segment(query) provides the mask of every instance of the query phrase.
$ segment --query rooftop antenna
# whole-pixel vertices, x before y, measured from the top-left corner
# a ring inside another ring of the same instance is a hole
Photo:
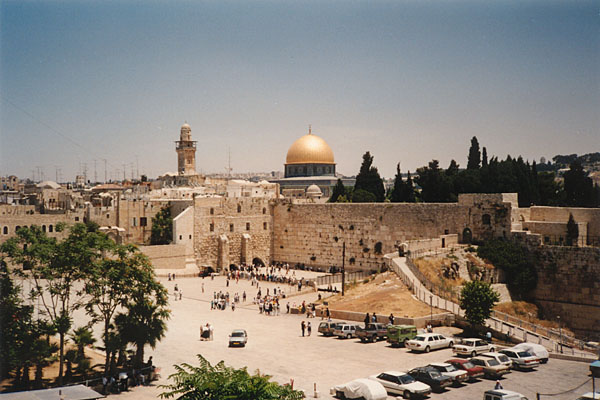
[[[92,160],[94,161],[94,184],[98,183],[97,182],[97,161],[96,159]]]
[[[309,134],[308,132],[309,135],[312,134],[312,127],[310,123],[309,126]]]
[[[104,183],[108,182],[107,181],[107,159],[103,159],[104,163]]]
[[[225,168],[228,174],[229,179],[231,176],[231,170],[232,172],[231,163],[231,156],[230,147],[228,147],[228,166],[229,167]]]

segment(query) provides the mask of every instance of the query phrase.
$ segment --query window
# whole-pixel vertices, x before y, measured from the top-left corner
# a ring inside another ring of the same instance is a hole
[[[230,228],[229,226],[230,229],[230,232],[234,232],[234,224],[230,224]]]
[[[182,235],[179,235],[179,240],[182,240]]]
[[[214,208],[210,208],[210,215],[214,215]]]
[[[77,215],[75,218],[75,221],[79,221],[79,217]]]
[[[267,222],[264,222],[263,225],[263,229],[266,230],[267,230],[268,226]]]
[[[190,241],[192,239],[192,235],[190,233],[189,237]]]
[[[106,218],[109,219],[110,218],[110,214],[106,214]]]
[[[237,207],[237,212],[240,213],[242,208],[241,209],[241,205],[238,204]]]
[[[46,228],[47,230],[46,225],[42,225],[42,231],[45,232],[46,232]]]
[[[209,228],[210,232],[214,232],[214,223],[210,223],[210,224]]]
[[[249,231],[250,229],[250,224],[248,221],[246,224],[246,230]]]
[[[132,220],[132,225],[133,227],[137,226],[137,224],[136,217],[133,217]]]
[[[4,235],[8,234],[8,227],[5,226],[3,229],[3,234],[6,234]]]
[[[147,226],[147,217],[140,217],[140,226],[143,227]]]
[[[482,217],[482,224],[485,225],[491,225],[491,216],[488,214],[483,214]]]
[[[263,207],[262,212],[262,214],[266,214],[266,209],[267,208]]]
[[[53,225],[49,225],[48,227],[48,231],[51,232],[53,232]]]

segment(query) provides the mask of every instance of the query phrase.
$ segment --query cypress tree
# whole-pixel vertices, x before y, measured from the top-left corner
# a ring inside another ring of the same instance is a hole
[[[375,197],[375,201],[382,202],[385,200],[385,191],[383,181],[378,172],[377,168],[372,166],[373,158],[368,151],[363,156],[363,162],[361,166],[360,171],[356,178],[356,182],[354,187],[354,191],[361,190],[372,193]]]
[[[478,141],[475,135],[471,140],[471,146],[469,150],[467,169],[479,169],[481,162],[481,155]]]
[[[404,201],[402,200],[404,196],[404,182],[403,184],[400,168],[400,163],[398,163],[397,166],[397,170],[395,178],[393,190],[391,194],[391,199],[390,197],[391,202],[400,202]]]
[[[488,160],[486,147],[483,147],[482,150],[482,167],[487,167],[488,164]]]
[[[342,196],[346,197],[346,190],[341,179],[339,177],[337,181],[337,182],[333,189],[332,194],[328,201],[328,202],[333,203],[338,202],[339,198]]]
[[[574,219],[574,218],[571,212],[569,218],[567,225],[567,245],[570,246],[576,245],[577,243],[578,238],[579,234],[578,226]]]

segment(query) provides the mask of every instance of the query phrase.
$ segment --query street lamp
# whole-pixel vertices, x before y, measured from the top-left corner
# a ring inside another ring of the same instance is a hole
[[[430,325],[432,325],[432,297],[434,297],[430,294],[430,321]]]
[[[560,352],[563,353],[562,338],[562,329],[560,321],[560,314],[557,318],[559,325],[559,338]]]
[[[343,246],[342,263],[342,296],[344,296],[345,292],[345,251],[346,247],[345,242],[343,242]]]

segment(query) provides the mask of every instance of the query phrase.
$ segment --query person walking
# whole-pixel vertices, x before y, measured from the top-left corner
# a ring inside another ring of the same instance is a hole
[[[389,321],[389,324],[392,325],[394,324],[394,318],[393,313],[390,313],[390,316],[388,317]]]
[[[370,317],[369,313],[367,313],[364,320],[365,325],[365,329],[366,327],[370,321]]]
[[[307,332],[308,336],[311,336],[311,332],[312,328],[311,326],[311,322],[308,322],[307,325]]]
[[[302,337],[306,336],[305,335],[305,333],[306,325],[304,320],[303,319],[301,323],[301,327]]]
[[[375,323],[377,322],[377,317],[375,311],[372,316],[372,322]]]

